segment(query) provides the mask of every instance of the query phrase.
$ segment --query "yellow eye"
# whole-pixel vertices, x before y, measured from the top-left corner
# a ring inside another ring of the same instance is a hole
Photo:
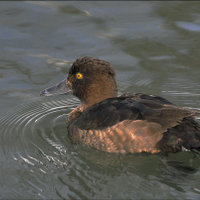
[[[77,79],[81,79],[83,76],[81,73],[77,73],[76,76]]]

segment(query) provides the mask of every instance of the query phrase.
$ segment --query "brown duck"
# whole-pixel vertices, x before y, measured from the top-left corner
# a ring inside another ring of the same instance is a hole
[[[54,86],[44,90],[39,94],[46,96],[71,93],[77,97],[81,102],[79,106],[69,113],[67,119],[68,127],[68,134],[72,142],[76,144],[83,144],[103,151],[115,153],[134,153],[145,152],[156,153],[161,151],[166,153],[175,152],[186,150],[200,152],[200,126],[195,120],[196,113],[190,110],[177,106],[165,99],[158,96],[136,93],[127,93],[117,98],[117,89],[114,68],[106,61],[90,57],[83,57],[76,60],[72,65],[66,79]]]

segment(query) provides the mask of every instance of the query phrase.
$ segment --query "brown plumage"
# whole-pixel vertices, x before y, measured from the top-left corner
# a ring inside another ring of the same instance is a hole
[[[81,104],[69,114],[67,119],[68,127],[68,134],[73,143],[83,144],[106,152],[123,153],[128,153],[149,152],[153,153],[160,152],[177,152],[183,150],[189,150],[200,151],[200,125],[194,120],[195,113],[187,109],[176,106],[165,99],[157,96],[134,93],[127,93],[117,98],[117,88],[115,80],[115,73],[113,68],[108,62],[95,58],[85,57],[83,58],[78,58],[73,64],[69,71],[68,77],[63,81],[56,85],[41,92],[41,95],[47,96],[60,93],[62,94],[71,92],[81,100]]]

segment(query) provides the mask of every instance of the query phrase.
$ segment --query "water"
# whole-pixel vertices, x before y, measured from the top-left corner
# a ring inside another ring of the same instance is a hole
[[[7,199],[148,199],[200,199],[200,157],[187,152],[172,154],[167,158],[162,158],[156,155],[139,154],[135,155],[126,155],[108,154],[80,146],[72,145],[67,136],[65,119],[68,113],[78,105],[79,101],[74,96],[44,97],[39,97],[39,91],[64,79],[72,62],[78,57],[85,56],[94,56],[109,61],[116,70],[119,95],[128,92],[139,92],[158,95],[166,98],[176,104],[196,111],[200,111],[200,67],[200,44],[199,40],[200,32],[200,2],[94,2],[28,2],[0,2],[0,96],[0,177],[0,199]]]

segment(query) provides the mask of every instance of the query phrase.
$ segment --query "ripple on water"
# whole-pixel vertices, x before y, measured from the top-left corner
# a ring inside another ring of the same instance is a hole
[[[46,102],[42,100],[26,104],[21,105],[14,108],[5,114],[0,118],[1,136],[1,147],[5,155],[9,156],[10,154],[14,160],[28,164],[29,167],[41,164],[41,168],[45,161],[38,160],[38,155],[36,155],[36,149],[38,150],[37,154],[39,153],[49,161],[56,161],[53,155],[58,154],[62,154],[68,150],[67,146],[63,144],[63,139],[67,135],[66,128],[66,117],[72,108],[73,109],[74,105],[78,104],[78,100],[74,99],[68,100],[54,100]],[[45,172],[46,168],[44,169],[40,168],[41,171]],[[51,152],[49,156],[47,152]],[[56,133],[59,131],[60,135]],[[48,151],[45,151],[47,147]]]

